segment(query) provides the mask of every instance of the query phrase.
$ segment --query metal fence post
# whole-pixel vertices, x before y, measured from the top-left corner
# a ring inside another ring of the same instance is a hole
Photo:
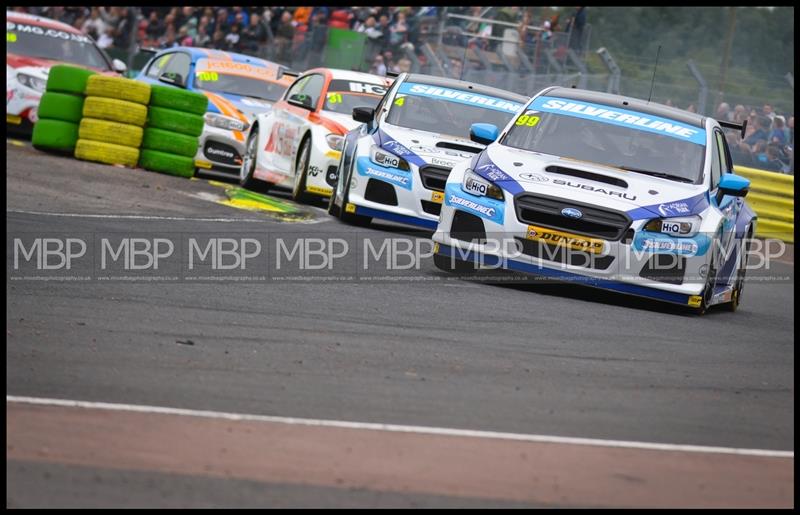
[[[620,90],[620,82],[621,70],[613,58],[605,47],[601,47],[595,52],[598,54],[609,71],[609,77],[607,89],[607,93],[619,94]]]
[[[700,87],[698,98],[697,114],[706,115],[706,103],[708,92],[707,82],[697,68],[693,60],[690,59],[687,63],[687,66],[690,72]]]

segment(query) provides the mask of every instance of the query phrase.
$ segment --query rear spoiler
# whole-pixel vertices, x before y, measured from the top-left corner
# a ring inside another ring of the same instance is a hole
[[[398,77],[400,73],[399,72],[387,71],[385,75],[388,77],[394,78]]]
[[[738,130],[740,130],[741,138],[744,139],[747,125],[747,120],[745,119],[742,124],[739,124],[727,121],[717,120],[721,127]]]

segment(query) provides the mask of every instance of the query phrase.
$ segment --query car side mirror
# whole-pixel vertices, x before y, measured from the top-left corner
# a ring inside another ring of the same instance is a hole
[[[737,197],[744,197],[748,194],[750,185],[750,180],[744,177],[731,173],[723,174],[718,185],[717,201],[720,202],[725,195]]]
[[[117,72],[121,74],[125,73],[127,70],[127,66],[124,62],[119,59],[113,59],[112,63],[113,69]]]
[[[314,108],[312,105],[312,100],[310,96],[303,94],[296,94],[290,96],[287,101],[289,104],[309,110],[313,110]]]
[[[161,74],[158,78],[159,81],[175,86],[183,88],[185,85],[182,75],[172,72],[168,72]]]
[[[375,113],[375,109],[371,108],[363,107],[357,107],[353,109],[352,114],[352,118],[356,121],[364,123],[370,123],[374,119]]]
[[[470,140],[484,145],[488,145],[492,143],[498,138],[499,130],[495,125],[486,123],[473,123],[470,128]]]

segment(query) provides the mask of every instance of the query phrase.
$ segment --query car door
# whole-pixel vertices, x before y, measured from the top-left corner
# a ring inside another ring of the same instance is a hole
[[[299,92],[309,107],[308,109],[292,105],[288,105],[287,110],[287,122],[288,132],[292,134],[292,154],[289,158],[289,171],[293,174],[295,161],[301,143],[303,138],[310,128],[311,121],[309,119],[311,114],[319,111],[322,105],[322,101],[323,89],[325,85],[325,77],[321,74],[312,74],[307,76],[308,80]]]
[[[733,173],[732,163],[724,136],[721,130],[715,128],[713,135],[711,193],[711,203],[722,213],[722,233],[719,244],[721,263],[725,263],[733,250],[735,231],[735,223],[743,204],[743,198],[727,195],[720,198],[718,185],[722,174]]]

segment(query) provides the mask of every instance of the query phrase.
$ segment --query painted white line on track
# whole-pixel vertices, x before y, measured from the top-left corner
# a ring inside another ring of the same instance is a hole
[[[745,455],[793,459],[794,455],[793,451],[783,451],[655,443],[552,436],[432,427],[299,418],[244,414],[141,405],[82,401],[7,395],[7,403],[20,403],[40,405],[147,413],[198,417],[239,421],[251,421],[310,426],[368,430],[392,432],[522,441],[531,442],[643,449],[647,450]]]
[[[262,219],[217,218],[174,217],[166,216],[140,215],[93,214],[67,213],[42,212],[22,210],[6,210],[7,213],[27,214],[36,215],[60,217],[94,218],[105,219],[121,219],[144,220],[159,220],[182,221],[222,222],[267,222],[270,220]]]

